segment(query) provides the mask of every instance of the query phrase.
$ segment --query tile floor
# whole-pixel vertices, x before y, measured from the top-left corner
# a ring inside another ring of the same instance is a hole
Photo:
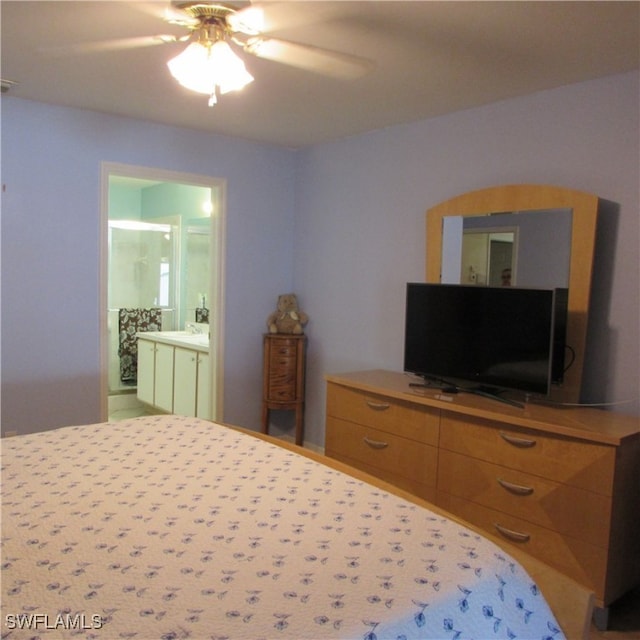
[[[152,414],[151,408],[141,404],[137,399],[135,393],[123,393],[111,395],[108,400],[109,404],[109,420],[115,421]]]

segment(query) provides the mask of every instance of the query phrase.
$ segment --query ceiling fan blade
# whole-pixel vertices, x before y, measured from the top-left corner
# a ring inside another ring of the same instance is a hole
[[[42,49],[42,52],[55,56],[60,56],[78,54],[97,53],[107,51],[113,51],[124,50],[147,47],[176,42],[184,39],[168,34],[158,34],[160,35],[123,38],[79,43],[64,45],[56,47],[49,47]]]
[[[257,35],[265,31],[265,20],[264,11],[261,7],[251,6],[246,9],[229,14],[226,18],[226,23],[233,32],[249,35]]]
[[[176,25],[187,28],[194,28],[198,26],[199,22],[197,18],[194,18],[184,14],[181,15],[169,8],[165,12],[163,16],[164,21],[170,24]]]
[[[251,35],[271,32],[324,22],[344,15],[345,7],[339,2],[304,2],[300,3],[288,2],[271,2],[267,3],[254,3],[247,7],[236,11],[227,17],[227,21],[232,30]]]
[[[373,68],[373,63],[366,59],[351,55],[319,48],[309,45],[300,44],[279,39],[255,37],[249,39],[244,45],[244,50],[255,56],[324,75],[346,79],[353,79],[363,76]]]

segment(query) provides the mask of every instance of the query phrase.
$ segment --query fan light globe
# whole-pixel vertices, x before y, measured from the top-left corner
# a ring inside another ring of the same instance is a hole
[[[210,104],[215,104],[215,93],[217,85],[221,94],[241,89],[254,79],[246,69],[242,60],[234,53],[226,42],[221,39],[210,45],[204,45],[198,42],[192,43],[182,52],[167,63],[170,73],[181,85],[190,90],[211,96]]]

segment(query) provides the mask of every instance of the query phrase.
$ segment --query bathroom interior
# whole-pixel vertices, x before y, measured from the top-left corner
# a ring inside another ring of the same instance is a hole
[[[135,362],[137,348],[128,346],[123,332],[129,327],[129,332],[151,330],[209,333],[212,255],[212,226],[213,188],[170,182],[164,182],[110,174],[108,188],[108,320],[108,401],[109,419],[114,420],[152,413],[153,408],[138,401]],[[134,358],[133,373],[126,359]],[[150,312],[152,321],[148,323],[139,320],[149,319]]]

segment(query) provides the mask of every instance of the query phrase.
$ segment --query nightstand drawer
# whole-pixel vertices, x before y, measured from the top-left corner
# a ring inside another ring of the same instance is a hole
[[[442,491],[533,523],[585,541],[600,547],[606,547],[608,543],[611,501],[605,496],[548,480],[540,477],[482,461],[441,449],[439,458],[438,477],[438,490]]]
[[[398,400],[336,385],[329,384],[327,396],[327,415],[363,425],[426,444],[437,446],[439,435],[439,413],[436,409],[418,406]]]
[[[436,487],[437,448],[381,431],[328,416],[325,446],[326,455],[339,458],[347,458],[354,464],[364,469],[363,465],[386,472],[385,478],[392,476],[402,477],[427,486]]]
[[[559,436],[553,436],[477,418],[459,417],[444,411],[441,420],[441,448],[560,482],[608,496],[612,495],[615,463],[615,447],[592,443]]]

